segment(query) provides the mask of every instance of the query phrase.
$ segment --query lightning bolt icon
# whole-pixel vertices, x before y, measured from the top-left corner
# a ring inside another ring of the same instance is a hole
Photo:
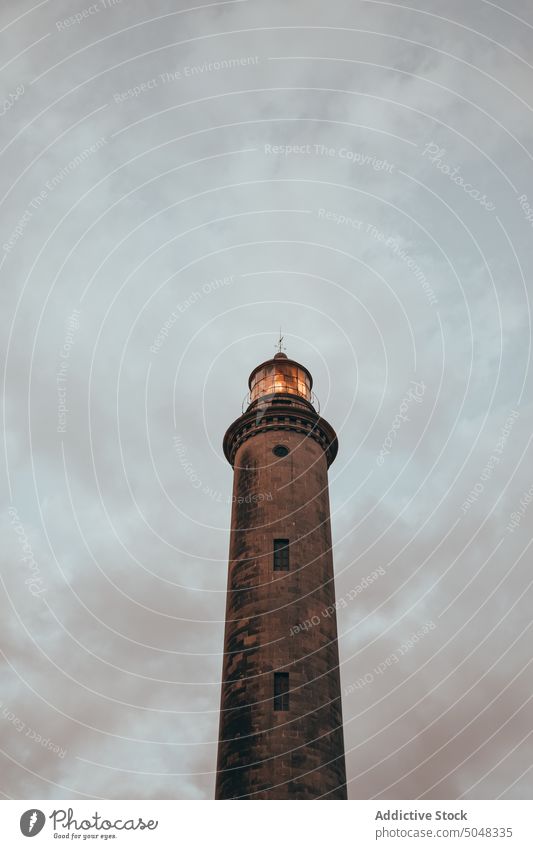
[[[32,831],[34,826],[37,819],[37,814],[34,810],[30,818],[29,825],[29,832],[31,832]]]

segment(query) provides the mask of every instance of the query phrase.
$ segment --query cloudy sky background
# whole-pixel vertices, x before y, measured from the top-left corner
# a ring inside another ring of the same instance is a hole
[[[342,598],[379,566],[385,573],[338,614],[349,793],[352,798],[530,798],[532,789],[531,559],[532,413],[529,300],[533,270],[532,233],[525,202],[533,203],[533,13],[527,0],[415,2],[279,0],[198,4],[133,0],[86,2],[3,0],[0,12],[1,97],[0,120],[0,314],[4,396],[1,534],[1,793],[7,798],[213,798],[232,473],[220,450],[225,429],[240,413],[251,368],[272,355],[281,324],[289,355],[310,367],[323,413],[339,433],[340,451],[330,473],[337,595]],[[411,400],[382,465],[377,458],[414,381],[423,386],[420,403]],[[59,433],[57,373],[62,374],[68,412]],[[428,623],[433,627],[402,655],[400,646]],[[177,316],[165,339],[150,351],[171,315]],[[238,67],[210,69],[205,64],[243,59]],[[449,175],[455,172],[479,195],[471,196]],[[271,150],[298,144],[299,152]]]

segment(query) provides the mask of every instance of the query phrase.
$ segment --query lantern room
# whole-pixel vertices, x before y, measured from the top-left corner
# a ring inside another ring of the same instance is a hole
[[[284,353],[280,352],[275,355],[273,359],[259,365],[251,374],[249,379],[250,399],[252,403],[260,398],[277,394],[286,394],[299,396],[310,403],[312,398],[312,377],[309,371],[298,363],[289,359]]]

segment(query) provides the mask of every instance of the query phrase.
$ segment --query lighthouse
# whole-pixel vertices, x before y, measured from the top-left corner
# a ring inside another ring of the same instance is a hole
[[[279,352],[271,359],[257,366],[250,375],[246,410],[226,431],[223,444],[225,456],[234,470],[216,789],[216,799],[347,799],[328,479],[328,470],[338,452],[336,431],[317,411],[310,370],[289,358],[280,348]]]

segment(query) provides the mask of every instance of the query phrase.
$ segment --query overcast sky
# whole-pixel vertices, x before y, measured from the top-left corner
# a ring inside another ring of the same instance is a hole
[[[415,0],[408,4],[375,0],[243,0],[207,3],[135,0],[2,0],[0,11],[1,98],[0,113],[0,320],[4,399],[2,474],[0,790],[6,798],[213,798],[232,474],[222,452],[224,429],[240,414],[251,369],[272,355],[281,324],[288,353],[311,369],[323,413],[339,433],[339,455],[329,471],[337,596],[356,595],[338,615],[349,795],[353,798],[531,798],[531,649],[533,477],[530,305],[533,210],[533,11],[527,0]],[[379,568],[379,577],[364,589],[360,581]]]

